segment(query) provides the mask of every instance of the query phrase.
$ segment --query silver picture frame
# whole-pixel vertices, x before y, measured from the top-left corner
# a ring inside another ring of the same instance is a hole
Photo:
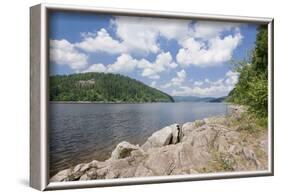
[[[126,185],[145,184],[171,182],[190,181],[250,177],[265,176],[273,176],[274,172],[274,141],[273,120],[274,108],[273,74],[274,70],[273,63],[273,48],[273,38],[274,22],[273,18],[251,17],[239,16],[219,15],[188,13],[182,13],[158,11],[138,10],[132,10],[112,8],[103,8],[83,6],[48,4],[39,4],[30,8],[30,186],[41,191],[50,190],[78,188]],[[262,171],[217,173],[199,174],[155,177],[132,178],[108,180],[74,181],[66,182],[49,182],[49,169],[48,164],[49,160],[48,143],[48,78],[49,74],[48,67],[49,46],[48,35],[48,13],[53,10],[59,10],[75,12],[87,12],[124,15],[129,16],[147,16],[161,18],[171,18],[192,19],[214,21],[238,22],[264,24],[268,26],[268,62],[269,88],[268,99],[269,121],[268,136],[269,140],[268,151],[268,170]]]

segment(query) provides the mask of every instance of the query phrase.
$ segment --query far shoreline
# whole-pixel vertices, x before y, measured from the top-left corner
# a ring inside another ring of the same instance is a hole
[[[144,104],[161,103],[177,103],[175,102],[107,102],[99,101],[101,102],[97,101],[49,101],[49,103],[54,104]]]
[[[228,102],[206,102],[202,101],[194,102],[190,101],[172,102],[106,102],[90,101],[49,101],[50,104],[152,104],[169,103],[209,103],[213,104],[217,103],[232,104]]]

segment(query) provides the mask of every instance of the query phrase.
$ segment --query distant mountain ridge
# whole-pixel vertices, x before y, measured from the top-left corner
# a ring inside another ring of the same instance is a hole
[[[174,102],[173,98],[169,95],[161,91],[151,87],[141,82],[131,78],[119,74],[103,73],[83,73],[67,75],[58,75],[50,76],[50,83],[49,87],[50,91],[50,101],[56,101],[73,102],[77,101],[98,102],[126,103],[133,103],[156,102]]]
[[[224,101],[226,97],[218,97],[220,98],[212,97],[205,97],[189,96],[173,96],[174,101],[177,102],[222,102]]]

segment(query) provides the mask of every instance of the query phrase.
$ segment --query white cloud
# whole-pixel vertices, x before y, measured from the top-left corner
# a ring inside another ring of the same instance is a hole
[[[60,40],[50,40],[50,58],[51,62],[55,63],[59,65],[66,65],[70,67],[70,68],[74,70],[78,70],[82,68],[86,67],[86,66],[88,62],[88,57],[87,55],[80,52],[76,49],[75,48],[73,44],[64,39]]]
[[[102,64],[93,64],[91,65],[85,70],[82,72],[104,72],[109,73],[107,72],[114,73],[121,73],[126,74],[132,72],[136,67],[138,62],[137,60],[132,58],[130,55],[126,54],[123,54],[119,56],[114,63],[106,65]]]
[[[160,79],[160,76],[156,74],[156,75],[147,76],[151,79],[157,79],[155,80]]]
[[[122,55],[118,57],[116,62],[112,64],[107,66],[108,69],[107,70],[108,72],[117,73],[128,73],[133,71],[137,65],[138,61],[137,60],[132,58],[130,55],[126,54],[122,54]]]
[[[185,39],[182,43],[183,48],[190,50],[188,51],[194,51],[192,52],[199,50],[203,48],[207,48],[206,47],[204,43],[200,41],[196,41],[195,39],[190,37],[190,38]]]
[[[177,64],[173,62],[172,55],[168,52],[166,53],[162,53],[158,54],[154,62],[151,62],[145,59],[142,59],[138,60],[133,58],[128,54],[123,54],[118,57],[114,63],[106,65],[102,64],[93,64],[88,67],[84,72],[102,72],[121,73],[126,74],[131,72],[135,70],[137,68],[141,70],[141,76],[146,77],[152,79],[158,79],[160,78],[159,73],[163,72],[163,71],[177,67]]]
[[[182,85],[184,82],[186,78],[186,74],[185,70],[182,69],[181,71],[177,72],[176,76],[170,80],[171,81],[161,86],[161,88],[166,89],[164,88],[177,87],[182,86]]]
[[[107,68],[102,64],[98,63],[100,64],[93,64],[91,65],[85,70],[82,72],[106,72]]]
[[[192,37],[205,39],[205,40],[216,37],[221,35],[221,33],[225,31],[229,31],[233,29],[238,30],[238,27],[242,24],[237,23],[221,22],[202,21],[197,21],[194,25],[189,31],[189,33]]]
[[[161,50],[159,43],[159,37],[163,37],[169,40],[172,39],[176,40],[180,45],[184,45],[185,40],[191,38],[200,38],[205,40],[219,36],[223,32],[238,28],[239,24],[219,22],[214,22],[198,21],[194,23],[190,20],[169,19],[138,17],[116,16],[110,22],[114,30],[116,35],[119,39],[112,38],[106,29],[102,28],[95,34],[87,32],[88,33],[83,33],[84,38],[83,41],[75,44],[78,47],[86,51],[91,52],[103,51],[111,54],[129,53],[137,53],[141,55],[151,53],[159,53]]]
[[[173,85],[180,85],[184,82],[186,77],[186,73],[185,70],[180,70],[182,71],[177,72],[177,76],[172,79],[171,81]]]
[[[161,77],[156,73],[159,73],[150,68],[146,68],[145,70],[144,68],[141,75],[144,77],[147,77],[151,79],[158,79]]]
[[[102,28],[95,34],[90,33],[84,34],[84,40],[83,38],[82,42],[76,43],[75,46],[88,52],[94,52],[101,51],[113,54],[119,53],[126,52],[126,47],[119,42],[118,40],[114,40],[109,34],[106,29]]]
[[[206,79],[205,77],[204,82],[209,83],[210,83],[210,81],[207,77]]]
[[[242,36],[239,32],[233,35],[226,36],[223,38],[217,37],[210,39],[206,42],[193,39],[195,38],[190,38],[185,41],[183,45],[184,47],[179,50],[177,56],[177,62],[183,66],[196,65],[194,66],[205,67],[219,65],[231,59],[234,49],[238,46],[242,39]]]
[[[225,81],[227,84],[232,85],[234,86],[238,81],[239,77],[239,73],[237,72],[229,71],[226,73],[226,77],[227,77]]]
[[[172,69],[178,66],[176,63],[174,63],[171,55],[170,52],[165,52],[167,53],[161,53],[157,55],[155,62],[150,62],[145,59],[140,60],[138,64],[138,68],[142,69],[142,73],[140,74],[144,77],[147,77],[151,79],[159,79],[160,77],[158,74],[166,70],[171,69]]]
[[[149,20],[137,17],[127,17],[121,16],[119,17],[115,17],[115,19],[111,20],[111,24],[116,27],[116,34],[123,42],[123,43],[129,51],[134,52],[143,52],[147,54],[148,53],[153,52],[151,53],[156,53],[159,51],[159,47],[157,43],[157,38],[158,34],[151,24],[151,23],[146,22]]]
[[[239,32],[238,24],[219,22],[214,22],[198,21],[194,22],[187,20],[135,17],[118,16],[111,20],[111,24],[118,39],[112,37],[104,27],[95,33],[87,32],[82,34],[83,38],[81,42],[73,44],[65,40],[51,40],[51,47],[50,51],[51,57],[51,61],[61,65],[66,65],[75,70],[81,70],[87,65],[88,55],[80,51],[82,50],[88,52],[105,52],[111,54],[130,54],[134,53],[139,54],[160,53],[157,57],[156,62],[152,63],[143,59],[142,63],[147,67],[143,68],[142,75],[154,79],[160,78],[158,73],[163,71],[167,68],[174,68],[179,65],[172,61],[169,51],[164,55],[159,43],[159,38],[163,37],[169,40],[172,39],[176,40],[181,47],[177,54],[177,62],[184,67],[190,65],[195,65],[203,67],[208,66],[217,65],[231,59],[233,51],[237,46],[243,37]],[[221,36],[223,32],[232,30],[235,29],[235,34],[229,35],[222,38]],[[117,63],[116,65],[112,66],[112,71],[117,71],[121,70]],[[168,64],[162,64],[166,62]]]
[[[194,84],[196,86],[201,86],[205,83],[202,81],[195,81]]]
[[[167,67],[172,69],[177,67],[178,65],[178,64],[174,62],[170,62],[172,63],[167,64]]]
[[[180,89],[182,90],[174,90],[172,91],[172,95],[176,95],[181,96],[181,95],[202,96],[210,96],[214,97],[217,96],[221,96],[218,94],[221,94],[225,92],[225,88],[220,86],[212,86],[204,88],[198,87],[182,86]]]
[[[156,85],[156,81],[152,81],[150,85],[151,87],[155,87]]]
[[[154,53],[158,53],[161,49],[158,40],[159,36],[165,37],[167,39],[172,39],[181,40],[185,37],[187,33],[188,25],[191,21],[181,20],[152,18],[138,17],[134,17],[118,16],[111,20],[111,24],[116,30],[116,35],[122,40],[122,44],[127,48],[129,52],[133,52],[143,54]]]
[[[137,49],[148,52],[149,51],[155,53],[159,48],[157,41],[158,36],[161,36],[169,40],[172,39],[176,40],[180,45],[187,38],[191,37],[198,38],[207,39],[215,37],[221,35],[222,32],[227,31],[238,28],[240,24],[238,23],[220,22],[198,21],[194,23],[190,20],[168,19],[156,18],[134,17],[118,16],[111,20],[111,25],[115,27],[117,36],[123,40],[125,45],[131,48],[132,50]]]
[[[223,78],[218,79],[213,81],[211,81],[208,79],[206,79],[202,81],[196,81],[193,86],[191,85],[181,85],[178,87],[173,88],[172,92],[172,95],[187,96],[191,95],[198,96],[202,96],[219,97],[227,95],[234,87],[238,80],[239,76],[238,72],[228,71]]]
[[[72,69],[78,72],[107,72],[128,74],[134,71],[144,77],[153,80],[160,79],[161,73],[176,68],[180,65],[185,68],[191,65],[202,67],[206,67],[220,65],[232,58],[233,53],[243,38],[239,31],[239,24],[226,23],[220,22],[192,21],[168,19],[163,19],[140,17],[134,17],[118,16],[111,20],[111,27],[113,27],[114,35],[110,34],[106,29],[102,28],[95,33],[85,32],[81,41],[73,44],[65,40],[51,40],[50,55],[51,61],[61,65],[67,65]],[[186,93],[189,91],[203,95],[211,94],[214,90],[223,91],[227,85],[230,88],[237,82],[239,74],[232,72],[228,72],[224,79],[220,79],[213,81],[207,80],[196,80],[191,87],[183,86],[186,78],[186,72],[183,70],[177,72],[177,75],[160,88],[169,88],[174,87],[175,92],[181,92]],[[91,52],[105,52],[109,54],[118,54],[116,61],[110,64],[106,64],[98,63],[89,65],[88,60]],[[170,52],[163,52],[158,38],[164,38],[177,41],[180,47],[176,56],[175,62]],[[151,53],[156,56],[155,61],[150,61],[146,58],[140,59],[138,58]],[[151,84],[156,83],[154,80]]]

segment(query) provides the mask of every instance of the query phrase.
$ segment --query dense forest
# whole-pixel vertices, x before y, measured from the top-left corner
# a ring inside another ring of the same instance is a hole
[[[235,65],[235,69],[240,75],[238,82],[233,90],[229,94],[228,101],[238,104],[245,105],[249,107],[249,111],[258,117],[266,119],[268,111],[268,49],[268,32],[266,26],[260,26],[257,33],[256,38],[255,47],[252,53],[251,58],[247,61],[241,61]]]
[[[128,77],[117,74],[105,73],[79,73],[81,74],[63,75],[56,75],[50,77],[50,101],[81,101],[104,102],[127,102],[131,103],[138,102],[136,103],[149,102],[174,102],[173,98],[167,94],[154,88],[148,86],[139,81],[132,79]]]

